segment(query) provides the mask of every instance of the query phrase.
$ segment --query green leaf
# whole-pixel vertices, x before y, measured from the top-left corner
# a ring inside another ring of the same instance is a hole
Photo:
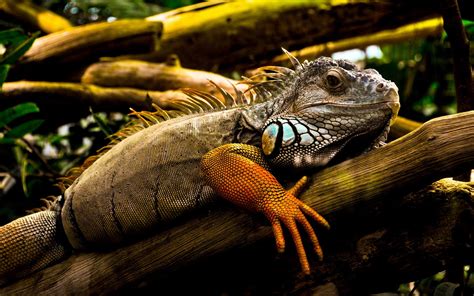
[[[40,119],[36,119],[34,120],[28,121],[21,124],[13,128],[7,132],[4,136],[4,138],[20,138],[27,134],[32,132],[38,128],[38,127],[45,121]]]
[[[0,65],[0,88],[1,88],[5,80],[6,80],[7,74],[9,70],[10,66],[7,64],[3,65]]]
[[[472,41],[472,37],[474,36],[474,21],[464,20],[462,20],[463,25],[467,34],[468,35],[470,40]]]
[[[6,45],[15,47],[26,40],[27,36],[23,33],[21,29],[17,28],[13,28],[8,30],[0,31],[0,43]]]
[[[27,174],[28,176],[27,170],[28,160],[26,154],[21,160],[20,165],[20,169],[22,188],[24,193],[27,198],[29,195],[28,188],[26,180]]]
[[[40,112],[39,111],[39,109],[36,104],[31,102],[26,102],[28,103],[23,103],[12,107],[0,112],[0,129],[14,120],[27,114]]]
[[[0,144],[10,144],[12,145],[16,143],[17,139],[9,138],[0,138]]]
[[[12,64],[20,58],[32,45],[36,38],[39,34],[39,32],[36,32],[30,37],[19,44],[12,50],[7,52],[0,60],[0,64]]]
[[[93,117],[101,131],[107,136],[109,136],[113,133],[112,131],[103,118],[98,114],[93,112],[92,108],[90,107],[89,109]]]

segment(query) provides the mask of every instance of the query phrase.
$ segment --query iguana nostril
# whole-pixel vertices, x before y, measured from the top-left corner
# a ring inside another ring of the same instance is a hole
[[[385,87],[385,84],[383,83],[379,83],[376,88],[376,91],[380,92],[384,91]]]

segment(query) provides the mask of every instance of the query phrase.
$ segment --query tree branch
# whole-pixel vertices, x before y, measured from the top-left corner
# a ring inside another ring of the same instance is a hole
[[[238,84],[238,81],[214,73],[190,69],[186,68],[182,68],[179,64],[175,65],[167,63],[151,63],[135,60],[123,60],[119,61],[105,61],[93,64],[88,67],[82,76],[81,80],[83,83],[92,84],[109,87],[128,87],[151,90],[165,90],[185,88],[191,88],[217,95],[219,93],[210,81],[215,83],[230,93],[234,93],[233,85],[242,91],[247,90],[247,85],[243,84]]]
[[[313,175],[311,184],[301,197],[305,202],[327,217],[333,224],[343,218],[354,209],[376,209],[380,205],[399,202],[403,194],[423,187],[443,177],[453,175],[474,165],[474,148],[471,144],[474,140],[474,111],[440,118],[425,123],[420,129],[381,148],[366,154],[325,169]],[[59,264],[50,267],[2,289],[0,293],[32,293],[40,291],[47,293],[61,293],[65,291],[111,291],[119,289],[128,283],[136,282],[153,273],[166,273],[198,261],[235,248],[251,245],[262,239],[271,237],[271,227],[262,225],[261,220],[256,220],[253,216],[222,205],[189,220],[178,222],[171,228],[136,243],[105,253],[78,253]]]
[[[9,80],[26,79],[56,79],[63,82],[66,69],[70,71],[77,71],[77,67],[84,67],[90,63],[97,62],[101,56],[114,56],[133,53],[146,53],[156,50],[162,31],[162,24],[158,22],[152,22],[141,20],[121,20],[110,23],[106,22],[95,23],[71,28],[47,35],[36,39],[33,45],[13,68],[9,76]],[[69,67],[64,67],[65,63]]]
[[[176,53],[186,67],[201,69],[230,68],[234,69],[237,64],[243,67],[251,67],[263,60],[281,53],[280,47],[292,50],[319,43],[372,33],[381,30],[388,29],[429,17],[437,16],[429,1],[348,1],[343,1],[329,6],[327,1],[300,0],[273,2],[271,6],[264,2],[229,2],[223,1],[205,6],[199,5],[150,17],[147,19],[162,21],[164,25],[164,30],[161,49],[151,54],[136,56],[132,58],[153,61],[163,61],[170,54]],[[200,59],[195,58],[195,52],[200,52]]]
[[[348,38],[310,46],[300,50],[292,51],[291,54],[301,60],[312,60],[321,56],[329,56],[335,52],[356,48],[364,48],[370,45],[379,44],[389,44],[423,38],[429,36],[440,36],[443,31],[443,19],[438,17],[402,26],[395,29],[381,31],[376,33]],[[279,65],[287,66],[291,64],[286,53],[275,57],[270,61],[262,61],[262,64]]]
[[[73,121],[88,115],[90,105],[95,111],[120,112],[128,113],[130,107],[139,110],[149,110],[151,102],[165,109],[173,109],[175,103],[188,100],[187,96],[181,92],[175,91],[149,91],[124,87],[116,88],[106,88],[88,84],[53,82],[20,81],[4,83],[0,95],[0,109],[27,101],[35,102],[45,114],[55,114],[50,119],[48,124],[61,124]],[[147,98],[151,99],[150,103]]]
[[[61,16],[50,11],[27,0],[0,0],[0,10],[10,15],[39,29],[46,33],[51,33],[63,30],[72,27],[69,21]]]

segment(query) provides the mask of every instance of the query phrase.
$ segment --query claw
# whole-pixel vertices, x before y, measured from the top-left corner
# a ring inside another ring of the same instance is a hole
[[[289,191],[287,192],[296,197],[299,196],[302,191],[302,190],[307,183],[308,179],[306,176],[303,176],[292,188],[288,190]]]
[[[329,223],[313,209],[295,197],[300,193],[307,181],[306,177],[301,178],[290,190],[286,191],[272,174],[265,169],[267,165],[262,151],[253,146],[241,144],[227,144],[214,149],[205,155],[201,162],[203,172],[211,186],[217,194],[242,207],[252,210],[263,212],[272,225],[278,251],[283,252],[285,248],[285,242],[281,222],[289,230],[296,247],[302,270],[306,274],[310,273],[308,260],[297,224],[301,225],[311,240],[314,250],[322,260],[323,253],[315,232],[307,219],[310,217],[328,229]],[[222,169],[224,165],[233,169],[229,170]]]
[[[273,232],[275,237],[277,249],[279,253],[283,253],[285,248],[285,240],[283,235],[283,231],[280,223],[276,218],[272,223]]]
[[[294,242],[301,266],[302,270],[305,274],[309,274],[310,270],[306,252],[297,226],[297,222],[301,225],[309,237],[312,243],[314,251],[318,256],[321,261],[323,257],[323,253],[316,234],[313,228],[309,222],[305,214],[317,221],[320,224],[328,228],[329,226],[328,222],[320,215],[310,207],[296,198],[293,194],[299,192],[308,179],[304,177],[280,199],[276,203],[275,201],[264,203],[262,210],[266,217],[271,221],[275,238],[278,251],[283,253],[285,246],[285,242],[281,225],[282,222],[290,233]]]

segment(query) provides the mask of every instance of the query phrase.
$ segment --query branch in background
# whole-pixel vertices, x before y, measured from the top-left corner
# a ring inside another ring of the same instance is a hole
[[[27,0],[0,0],[0,10],[36,28],[37,28],[46,33],[51,33],[63,30],[72,27],[71,23],[66,19],[61,16],[50,11]]]
[[[175,12],[171,12],[147,18],[151,20],[158,20],[165,23],[161,49],[152,54],[136,56],[132,58],[153,61],[163,61],[169,54],[177,53],[184,66],[198,69],[233,68],[237,65],[243,68],[254,66],[274,55],[280,54],[279,48],[283,47],[290,50],[328,41],[357,36],[395,27],[429,17],[437,16],[434,8],[426,1],[386,1],[342,1],[329,5],[327,1],[300,0],[274,2],[270,5],[264,1],[212,3],[205,9],[200,5]],[[200,52],[200,58],[196,60],[195,53]]]
[[[351,226],[363,216],[375,212],[386,216],[388,209],[400,202],[403,194],[420,189],[440,178],[455,174],[474,164],[474,129],[474,111],[439,118],[428,122],[416,131],[383,147],[366,154],[325,169],[313,175],[310,187],[302,194],[302,200],[328,218],[335,228],[343,221]],[[271,226],[264,226],[251,215],[221,205],[193,219],[189,219],[142,241],[105,253],[79,253],[58,264],[45,269],[2,289],[0,293],[23,293],[29,294],[40,291],[51,294],[57,294],[64,291],[111,292],[118,290],[128,283],[139,282],[151,274],[164,274],[229,250],[254,244],[264,238],[268,239],[272,236]],[[433,219],[419,221],[429,224],[418,228],[410,223],[404,226],[416,232],[407,239],[416,239],[412,244],[404,245],[403,237],[396,234],[392,238],[390,233],[378,233],[358,247],[357,259],[354,252],[340,258],[326,249],[327,257],[335,259],[338,271],[352,277],[351,263],[366,264],[375,263],[375,270],[380,273],[379,263],[385,261],[391,266],[390,277],[400,264],[407,269],[406,258],[425,258],[420,253],[412,254],[415,247],[425,239],[431,242],[438,226]],[[459,245],[473,245],[470,241],[460,243],[447,239],[448,245],[432,245],[441,248],[440,252],[427,257],[437,256],[437,265],[426,265],[427,270],[418,265],[420,273],[402,274],[397,277],[414,277],[438,272],[443,266],[444,259]],[[472,216],[472,191],[467,192],[467,209],[465,205],[457,209]],[[466,229],[472,233],[461,239],[472,240],[473,219],[467,219]],[[452,214],[443,210],[437,211],[435,202],[428,213]],[[385,250],[390,247],[390,254],[380,256],[370,250]],[[331,274],[331,266],[318,268],[320,274]],[[450,218],[456,219],[457,213],[453,216],[438,218],[442,222],[449,222]],[[386,246],[385,237],[391,239],[395,244]],[[422,231],[430,225],[434,227],[428,232]],[[451,224],[444,229],[453,230]],[[228,269],[234,269],[229,265],[224,265]],[[449,201],[445,206],[453,206]],[[427,210],[423,207],[419,213]]]
[[[121,20],[110,23],[104,22],[91,24],[75,27],[38,38],[24,56],[20,59],[20,63],[13,68],[10,74],[15,76],[19,79],[27,79],[33,77],[43,80],[49,75],[64,80],[63,73],[66,68],[74,68],[78,64],[83,67],[90,63],[97,61],[103,56],[114,56],[131,53],[144,53],[154,51],[158,46],[162,30],[162,24],[158,22],[152,22],[141,20]],[[65,63],[69,67],[64,67]]]
[[[67,70],[77,75],[78,67],[82,69],[90,63],[97,61],[100,57],[125,55],[120,60],[131,56],[137,59],[153,61],[162,61],[172,54],[178,54],[184,66],[199,69],[216,69],[216,66],[232,68],[260,65],[272,56],[279,54],[282,46],[290,50],[327,41],[373,33],[385,29],[390,29],[413,21],[435,16],[435,10],[424,1],[419,2],[386,0],[369,2],[360,0],[328,6],[326,1],[299,0],[278,2],[268,5],[264,2],[222,2],[200,4],[168,12],[148,18],[149,22],[141,20],[123,20],[110,23],[102,23],[79,26],[39,38],[22,60],[21,64],[12,69],[10,80],[19,79],[61,81],[71,80],[78,81],[78,77],[65,74],[64,64],[68,62]],[[412,38],[412,34],[429,34],[433,28],[426,24],[415,33],[408,33],[406,38]],[[163,36],[159,50],[157,46],[157,40],[161,35],[161,20],[164,26]],[[195,58],[196,51],[200,53],[200,59]]]
[[[136,110],[150,110],[150,104],[147,100],[148,95],[155,104],[166,110],[176,109],[180,102],[186,102],[190,99],[180,91],[174,90],[162,91],[147,90],[123,87],[110,88],[89,84],[58,82],[26,81],[4,83],[0,97],[0,109],[28,101],[35,102],[45,114],[56,114],[48,119],[48,124],[55,125],[71,122],[90,114],[89,109],[91,105],[95,111],[115,112],[128,112],[130,107]],[[155,86],[162,85],[163,81],[169,79],[171,84],[180,85],[189,85],[188,83],[193,83],[195,88],[201,90],[215,92],[215,87],[210,84],[204,85],[204,78],[211,77],[221,87],[234,94],[234,90],[228,82],[236,82],[216,74],[180,68],[170,69],[161,65],[138,62],[126,65],[149,68],[150,72],[142,72],[144,79],[151,78],[148,74],[154,75],[155,71],[164,71],[162,75],[155,77]],[[400,137],[418,127],[419,123],[403,118],[399,116],[392,127],[392,138]],[[111,83],[116,79],[127,78],[127,72],[131,68],[126,68],[124,73],[108,71],[114,68],[115,62],[105,66],[110,68],[106,70],[102,69],[93,71],[104,71],[108,77],[91,77],[99,74],[89,73],[85,81],[98,79],[105,84]],[[140,87],[140,81],[132,76],[128,76],[130,83]],[[235,86],[244,92],[248,86],[244,84]],[[216,97],[221,99],[224,104],[225,100],[216,92]],[[145,88],[149,85],[141,85]],[[188,79],[195,79],[193,82]],[[195,76],[196,72],[200,75]]]
[[[146,98],[151,97],[152,102],[165,109],[175,109],[173,104],[189,99],[183,93],[176,91],[167,91],[163,92],[155,91],[150,91],[128,88],[106,88],[93,85],[74,83],[46,82],[20,81],[18,82],[9,82],[4,84],[0,93],[0,109],[27,101],[35,102],[45,114],[54,114],[48,121],[49,124],[70,122],[88,115],[90,105],[96,111],[104,111],[111,112],[116,111],[128,113],[130,107],[139,110],[150,110],[150,104]]]
[[[356,48],[364,48],[370,45],[377,44],[390,44],[419,39],[429,36],[440,36],[443,31],[443,22],[442,18],[434,18],[431,19],[407,25],[391,30],[387,30],[372,34],[344,39],[312,46],[291,52],[291,54],[301,60],[311,60],[321,56],[329,56],[335,52]],[[268,64],[283,65],[287,66],[291,65],[287,55],[283,54],[272,59]]]
[[[211,93],[215,95],[219,92],[216,89],[209,81],[209,79],[230,93],[234,94],[233,84],[242,91],[246,90],[248,85],[240,84],[236,81],[214,73],[184,68],[178,66],[180,65],[151,63],[133,60],[121,60],[123,61],[102,62],[93,64],[86,69],[81,79],[83,83],[93,84],[101,86],[112,87],[128,87],[151,90],[166,90],[184,88],[191,88]]]
[[[423,124],[403,117],[398,116],[393,124],[390,129],[390,133],[389,134],[391,139],[394,139],[399,138],[415,130]]]

